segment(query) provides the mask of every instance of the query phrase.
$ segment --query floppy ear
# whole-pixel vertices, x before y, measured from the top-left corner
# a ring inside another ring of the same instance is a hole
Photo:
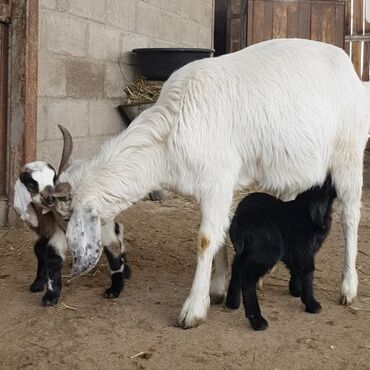
[[[78,208],[74,210],[68,224],[66,235],[68,247],[73,257],[73,263],[71,272],[71,276],[78,275],[89,272],[97,263],[102,253],[101,232],[101,226],[100,219],[95,209],[89,207],[85,207],[81,209]]]
[[[309,211],[311,219],[315,224],[322,228],[326,228],[325,227],[324,217],[327,210],[328,203],[328,199],[319,201],[321,200],[314,201],[309,204]]]
[[[30,194],[25,185],[18,179],[15,184],[14,201],[14,208],[16,212],[25,223],[35,228],[38,227],[38,219],[35,210],[32,205],[32,199]]]

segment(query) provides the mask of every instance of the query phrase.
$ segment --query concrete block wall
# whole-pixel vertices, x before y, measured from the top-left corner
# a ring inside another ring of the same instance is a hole
[[[47,161],[57,166],[62,146],[61,135],[57,127],[58,123],[65,125],[71,132],[75,142],[74,157],[79,158],[88,156],[96,152],[103,141],[124,128],[122,120],[115,108],[121,103],[124,87],[138,76],[130,50],[140,47],[211,47],[213,35],[213,12],[214,0],[39,0],[39,50],[38,113],[38,159]]]

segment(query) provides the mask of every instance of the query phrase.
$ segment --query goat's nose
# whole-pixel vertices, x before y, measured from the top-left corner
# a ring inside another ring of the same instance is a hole
[[[51,205],[53,204],[54,200],[52,196],[50,195],[48,195],[45,199],[46,204],[50,206]]]
[[[54,201],[53,195],[52,195],[54,192],[54,188],[51,186],[47,186],[40,194],[42,199],[45,204],[49,206],[53,205]]]

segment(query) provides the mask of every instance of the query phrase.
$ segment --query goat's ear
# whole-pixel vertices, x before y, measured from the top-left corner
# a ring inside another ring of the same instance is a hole
[[[31,226],[35,228],[38,227],[38,219],[35,210],[32,205],[32,199],[30,194],[28,190],[24,184],[18,179],[15,184],[14,193],[14,200],[13,204],[16,212],[24,222]]]
[[[325,228],[325,222],[324,217],[327,210],[328,202],[327,200],[318,200],[316,201],[312,201],[309,205],[309,212],[311,220],[317,225],[322,228]]]
[[[101,232],[101,226],[100,219],[95,209],[88,207],[80,208],[75,208],[69,221],[66,234],[68,247],[71,253],[73,259],[73,263],[71,272],[71,276],[78,275],[89,272],[97,263],[102,253]]]

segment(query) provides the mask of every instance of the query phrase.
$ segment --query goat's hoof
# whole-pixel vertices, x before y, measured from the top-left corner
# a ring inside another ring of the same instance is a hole
[[[268,322],[262,316],[257,318],[255,317],[250,317],[248,318],[252,327],[255,331],[260,331],[265,330],[268,326]]]
[[[119,297],[120,293],[119,291],[115,291],[110,288],[109,288],[107,289],[106,289],[104,293],[104,297],[108,299],[114,299]]]
[[[342,295],[339,300],[339,304],[341,305],[348,306],[352,304],[354,300],[354,298],[349,299],[349,298],[343,295]]]
[[[185,320],[181,320],[179,319],[176,324],[175,322],[175,327],[179,327],[186,330],[187,329],[195,328],[197,327],[205,321],[204,319],[200,318],[196,318],[190,323],[189,323],[184,319]]]
[[[44,290],[45,282],[41,280],[36,280],[31,284],[30,289],[30,291],[34,293],[37,292],[42,292]]]
[[[210,297],[210,304],[213,305],[217,305],[222,304],[223,300],[224,302],[225,295],[221,294],[222,295],[218,294],[211,294]]]
[[[203,300],[202,297],[188,297],[184,304],[180,314],[177,326],[181,327],[185,329],[193,328],[198,326],[205,321],[207,315],[207,311],[209,306],[209,295],[205,295]]]
[[[44,296],[42,300],[42,305],[45,307],[49,307],[57,305],[59,297],[54,294],[47,292]]]
[[[316,314],[320,312],[322,308],[320,303],[316,301],[314,301],[306,305],[305,311],[312,314]]]

